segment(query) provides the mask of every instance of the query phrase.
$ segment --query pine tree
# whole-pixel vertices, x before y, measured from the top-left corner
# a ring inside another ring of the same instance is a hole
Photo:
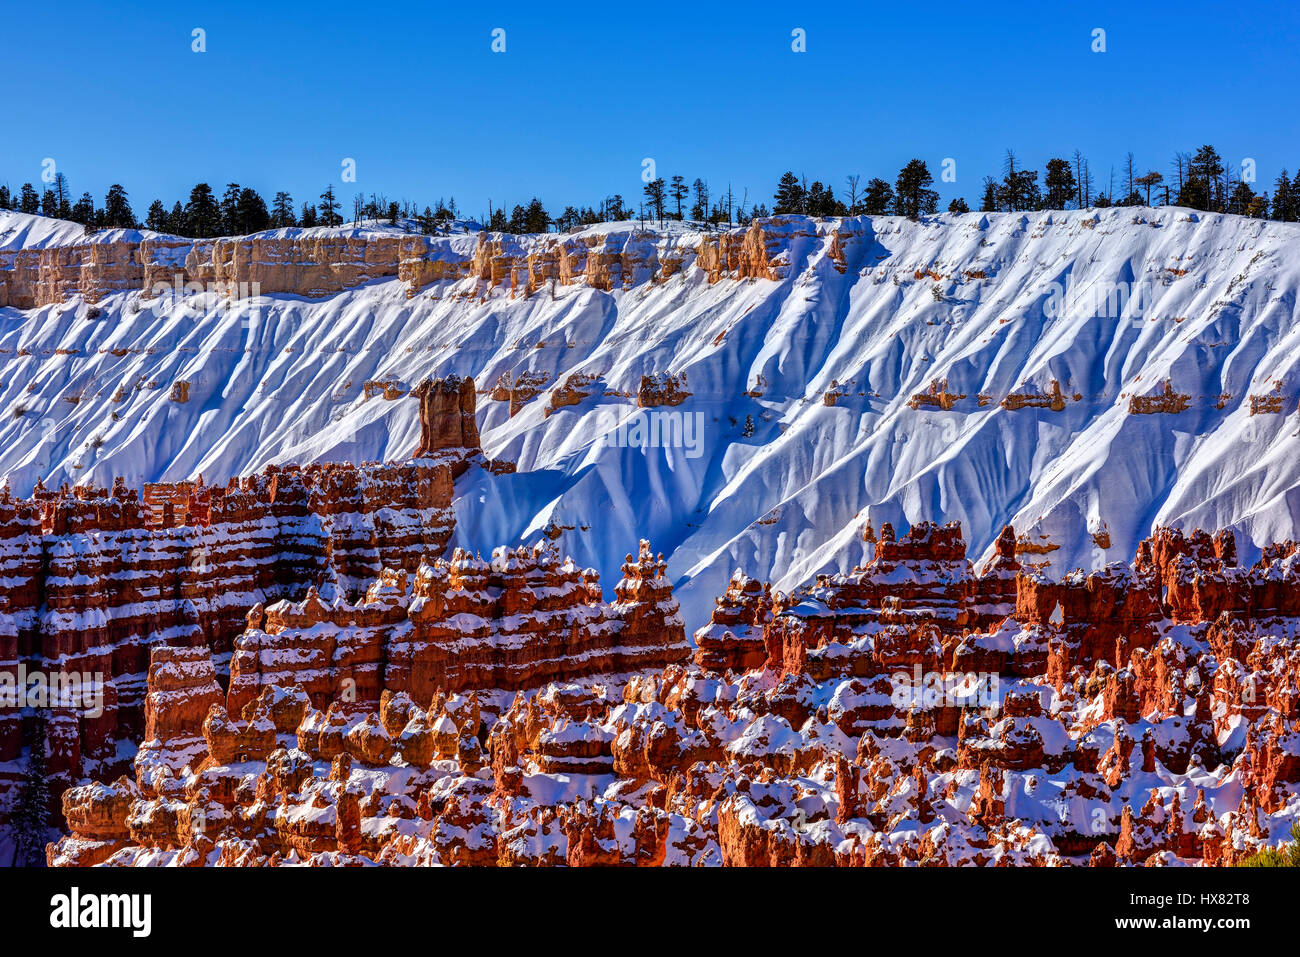
[[[343,220],[339,212],[341,207],[335,196],[332,184],[329,184],[324,192],[320,196],[320,203],[318,204],[320,224],[324,226],[342,226]]]
[[[819,216],[824,215],[822,210],[826,202],[824,185],[819,181],[814,181],[808,190],[805,202],[806,213],[811,216]]]
[[[1207,144],[1201,147],[1191,159],[1186,161],[1186,173],[1178,198],[1178,204],[1195,209],[1211,211],[1223,211],[1227,199],[1221,179],[1225,171],[1221,157],[1213,147]]]
[[[867,185],[862,202],[862,212],[867,215],[879,216],[889,214],[894,202],[894,189],[887,181],[877,177],[870,180]]]
[[[88,228],[92,228],[97,220],[97,215],[93,199],[89,192],[85,192],[72,209],[70,217],[72,221],[79,223]]]
[[[287,191],[278,191],[273,200],[271,219],[273,228],[283,228],[295,226],[296,222],[292,197]]]
[[[222,217],[220,208],[210,187],[205,183],[199,183],[191,191],[188,203],[185,208],[185,217],[186,235],[195,238],[208,238],[218,236],[222,228]]]
[[[692,185],[695,196],[695,201],[691,210],[691,219],[697,221],[705,221],[709,215],[709,190],[707,184],[701,178],[696,178]]]
[[[148,208],[145,225],[149,229],[158,232],[166,232],[168,227],[168,214],[161,200],[155,199]]]
[[[925,214],[932,214],[937,210],[938,193],[929,188],[933,180],[926,164],[921,159],[913,159],[899,172],[894,189],[894,204],[896,214],[916,219]]]
[[[235,222],[237,235],[246,235],[263,231],[271,226],[271,218],[263,198],[253,188],[242,188],[236,201]]]
[[[999,211],[999,207],[997,181],[991,176],[985,176],[984,181],[984,189],[981,207],[981,212],[994,212]]]
[[[0,184],[0,209],[7,210],[11,209],[13,205],[13,201],[9,190],[7,184]]]
[[[682,203],[688,194],[689,189],[685,183],[684,178],[680,175],[674,175],[671,179],[669,190],[669,194],[674,201],[676,206],[675,218],[679,221],[683,220]]]
[[[38,708],[24,778],[22,795],[10,822],[10,828],[15,837],[14,865],[26,867],[42,866],[44,862],[44,851],[48,836],[50,817],[50,794],[46,769],[46,756],[48,732],[46,711]]]
[[[1297,205],[1294,191],[1296,187],[1295,182],[1288,179],[1288,171],[1284,168],[1275,183],[1272,201],[1272,218],[1279,221],[1286,222],[1296,221],[1297,216]],[[1300,179],[1299,173],[1296,179]]]
[[[1043,199],[1044,206],[1049,209],[1063,210],[1076,198],[1077,184],[1075,176],[1067,160],[1060,158],[1053,158],[1046,163],[1044,181],[1045,193]]]
[[[788,171],[780,178],[774,197],[773,215],[804,213],[806,208],[806,194],[803,186],[792,171]]]
[[[522,234],[527,232],[527,222],[525,209],[520,205],[516,204],[513,208],[508,223],[508,232],[516,234]]]
[[[660,222],[664,220],[664,209],[666,198],[666,184],[661,176],[645,184],[643,188],[647,204]]]
[[[958,197],[951,201],[948,207],[948,212],[953,213],[962,214],[970,211],[968,206],[964,198]]]
[[[126,191],[120,184],[112,184],[107,194],[103,214],[103,228],[135,228],[137,223],[129,203]]]
[[[533,197],[524,213],[524,231],[528,233],[548,233],[551,220],[549,215],[539,198]]]
[[[24,183],[21,189],[21,196],[19,208],[22,212],[28,214],[38,214],[40,205],[40,198],[36,191],[30,183]]]
[[[1228,212],[1239,215],[1248,215],[1250,210],[1256,206],[1257,197],[1252,188],[1245,181],[1237,180],[1227,202]]]
[[[578,210],[574,207],[570,205],[565,208],[562,212],[555,220],[557,231],[563,232],[567,232],[574,229],[578,226],[581,216]]]
[[[187,228],[184,209],[180,202],[176,201],[167,219],[166,231],[180,235],[185,235]]]
[[[221,232],[227,235],[238,235],[242,234],[239,212],[239,203],[241,188],[238,183],[228,183],[224,194],[220,202],[221,222]]]
[[[54,178],[54,191],[58,207],[58,217],[64,219],[69,219],[71,215],[71,208],[70,189],[66,175],[59,171]]]
[[[819,181],[815,181],[808,190],[805,205],[806,213],[811,216],[832,216],[847,215],[848,209],[833,195],[833,188],[824,185]]]
[[[1003,168],[1004,177],[998,188],[998,206],[1007,211],[1033,210],[1037,208],[1042,201],[1037,183],[1037,171],[1030,171],[1019,167],[1014,152],[1008,148]]]
[[[1163,182],[1163,175],[1155,171],[1151,171],[1139,177],[1134,182],[1139,186],[1143,187],[1145,192],[1145,198],[1144,205],[1151,206],[1150,199],[1151,188]]]

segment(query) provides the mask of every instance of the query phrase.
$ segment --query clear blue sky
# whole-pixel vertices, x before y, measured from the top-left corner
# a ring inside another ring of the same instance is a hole
[[[893,179],[900,165],[919,155],[936,174],[945,156],[957,160],[957,183],[937,183],[944,201],[960,194],[976,206],[984,173],[996,173],[1009,146],[1033,169],[1078,147],[1090,160],[1098,189],[1131,149],[1141,167],[1168,172],[1171,153],[1212,142],[1231,163],[1250,156],[1258,162],[1257,191],[1270,190],[1279,169],[1300,167],[1299,4],[1268,7],[1210,3],[971,4],[751,3],[728,9],[714,3],[287,3],[261,2],[102,4],[71,2],[9,4],[0,28],[6,94],[0,150],[0,182],[39,184],[42,159],[53,157],[77,196],[89,189],[101,204],[108,184],[123,182],[140,218],[153,198],[184,199],[194,182],[250,184],[267,196],[286,188],[299,204],[333,181],[347,208],[356,191],[429,202],[453,194],[467,215],[541,196],[553,213],[616,191],[637,202],[642,158],[654,157],[660,176],[706,177],[716,193],[728,183],[769,205],[776,178],[788,168],[842,189],[847,172]],[[357,160],[356,184],[339,182],[344,157]],[[506,53],[491,52],[492,29],[506,30]],[[206,30],[206,53],[191,52],[193,28]],[[1106,53],[1091,52],[1093,28],[1106,30]],[[806,53],[791,52],[794,28],[806,30]]]

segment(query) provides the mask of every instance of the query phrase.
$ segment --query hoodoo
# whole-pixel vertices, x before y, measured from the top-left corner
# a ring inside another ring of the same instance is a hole
[[[1052,584],[1014,560],[1014,531],[1005,529],[995,559],[975,573],[957,525],[926,525],[899,537],[886,525],[867,564],[787,596],[737,574],[709,626],[696,635],[697,663],[691,665],[662,567],[644,542],[606,606],[592,576],[557,560],[551,548],[497,552],[489,563],[460,552],[407,574],[385,573],[359,605],[325,604],[317,595],[254,610],[237,647],[224,703],[208,650],[155,648],[149,674],[147,733],[131,778],[74,788],[62,800],[72,834],[49,848],[51,864],[609,864],[642,865],[1233,863],[1282,833],[1300,773],[1300,735],[1294,691],[1300,611],[1286,596],[1300,593],[1300,549],[1284,542],[1252,568],[1237,567],[1230,537],[1162,531],[1142,544],[1136,563]]]

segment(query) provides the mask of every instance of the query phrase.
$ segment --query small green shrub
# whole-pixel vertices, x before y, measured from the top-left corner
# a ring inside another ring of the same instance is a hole
[[[1266,848],[1241,861],[1237,866],[1248,867],[1300,867],[1300,821],[1292,823],[1291,832],[1292,839],[1291,843],[1280,848]]]

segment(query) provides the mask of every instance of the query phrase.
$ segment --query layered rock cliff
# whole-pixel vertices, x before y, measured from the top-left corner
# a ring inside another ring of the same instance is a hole
[[[32,730],[34,707],[54,710],[55,733],[71,741],[46,760],[54,791],[82,777],[126,766],[132,742],[146,729],[145,678],[151,649],[157,646],[199,646],[212,652],[221,681],[228,681],[230,656],[252,606],[324,593],[337,603],[358,598],[385,568],[413,574],[427,555],[441,554],[454,530],[453,481],[473,463],[484,464],[473,429],[473,385],[441,380],[422,384],[422,391],[449,397],[423,410],[428,432],[442,437],[405,464],[277,466],[215,487],[198,482],[147,485],[142,492],[117,479],[110,490],[87,485],[50,490],[39,484],[30,498],[19,499],[0,488],[0,674],[25,700],[4,702],[0,715],[0,767],[11,780],[21,771],[16,761]],[[55,700],[53,690],[61,680],[75,682],[73,700]],[[51,697],[28,701],[38,680]],[[0,817],[12,802],[0,800]]]

